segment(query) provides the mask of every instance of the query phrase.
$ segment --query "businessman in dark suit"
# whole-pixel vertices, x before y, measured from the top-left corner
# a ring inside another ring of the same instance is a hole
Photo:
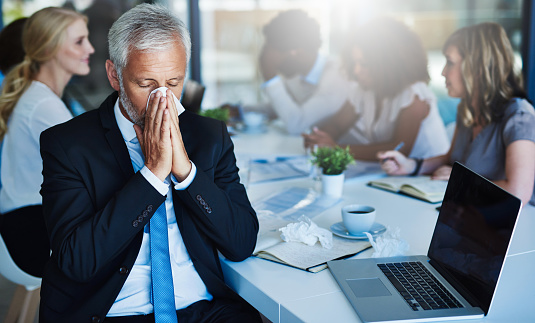
[[[180,322],[260,322],[259,313],[225,285],[217,251],[232,261],[241,261],[249,257],[255,246],[258,227],[256,215],[239,180],[232,144],[224,123],[185,111],[179,115],[173,96],[180,97],[190,50],[189,34],[181,21],[159,6],[142,4],[127,12],[115,22],[109,33],[110,60],[105,65],[111,86],[117,91],[103,102],[100,108],[43,132],[41,142],[44,181],[42,187],[43,209],[52,248],[51,260],[46,267],[42,281],[40,315],[40,322],[161,322],[159,294],[171,285],[172,310]],[[153,270],[160,268],[153,256],[152,244],[157,232],[153,223],[161,213],[167,244],[167,269],[163,271],[173,282],[158,285]],[[168,87],[165,98],[161,92],[150,93],[159,87]]]

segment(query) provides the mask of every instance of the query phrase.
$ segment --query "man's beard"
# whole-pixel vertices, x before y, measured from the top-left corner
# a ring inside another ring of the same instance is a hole
[[[141,115],[138,113],[131,100],[128,98],[124,89],[122,80],[120,80],[120,91],[121,89],[119,96],[120,101],[125,111],[133,123],[139,125],[144,130],[145,114]]]

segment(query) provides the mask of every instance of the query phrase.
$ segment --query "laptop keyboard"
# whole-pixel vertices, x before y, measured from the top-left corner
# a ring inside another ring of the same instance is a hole
[[[404,262],[400,263],[396,263],[376,264],[391,282],[408,304],[414,311],[443,309],[454,308],[461,308],[463,307],[457,300],[436,278],[421,262]]]

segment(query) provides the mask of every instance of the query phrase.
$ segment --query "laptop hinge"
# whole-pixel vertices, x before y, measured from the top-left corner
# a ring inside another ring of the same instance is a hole
[[[440,262],[434,260],[430,258],[429,261],[430,265],[436,270],[462,295],[471,305],[475,307],[480,307],[484,311],[486,316],[488,308],[479,303],[475,297],[466,289],[458,281],[454,276],[450,274],[450,272],[441,265]]]

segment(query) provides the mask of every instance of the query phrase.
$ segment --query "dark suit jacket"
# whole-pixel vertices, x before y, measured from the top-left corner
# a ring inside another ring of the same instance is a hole
[[[134,174],[129,154],[115,119],[113,109],[118,93],[112,93],[99,108],[44,131],[41,136],[41,148],[44,181],[41,190],[45,220],[51,241],[52,257],[45,269],[42,283],[40,313],[40,322],[102,322],[123,285],[135,261],[141,244],[143,227],[165,199],[145,179],[139,172]],[[244,187],[240,184],[232,144],[224,123],[185,111],[179,118],[184,143],[190,159],[197,165],[197,173],[191,185],[185,190],[172,192],[177,222],[186,247],[196,269],[214,298],[240,298],[224,283],[217,250],[231,261],[241,261],[250,256],[255,246],[258,229],[258,221],[247,197]]]

